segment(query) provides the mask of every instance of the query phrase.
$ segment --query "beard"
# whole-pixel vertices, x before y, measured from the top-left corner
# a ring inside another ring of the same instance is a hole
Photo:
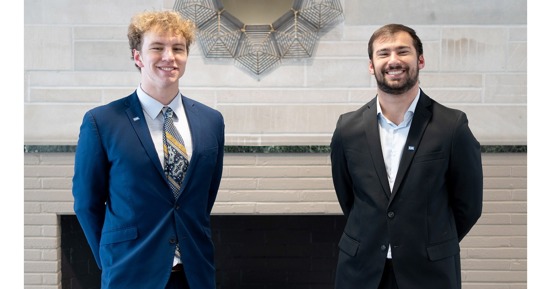
[[[416,85],[418,81],[419,69],[411,70],[410,67],[405,69],[406,73],[405,79],[400,81],[396,83],[390,83],[385,77],[385,68],[379,74],[378,71],[374,70],[374,74],[376,79],[378,88],[382,91],[389,94],[398,95],[405,93]],[[400,69],[405,68],[401,65],[388,67],[388,69]]]

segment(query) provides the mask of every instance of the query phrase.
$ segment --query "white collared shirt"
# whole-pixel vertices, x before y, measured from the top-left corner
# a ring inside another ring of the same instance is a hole
[[[137,94],[143,109],[147,124],[156,150],[160,161],[164,168],[163,136],[163,125],[164,119],[163,110],[165,106],[150,96],[141,89],[141,85],[137,89]],[[179,91],[177,95],[168,106],[174,111],[174,125],[182,137],[189,157],[189,161],[191,161],[192,153],[192,139],[190,130],[182,100],[181,92],[180,94]]]
[[[403,121],[399,124],[395,124],[389,120],[383,115],[378,98],[377,99],[377,115],[381,144],[390,190],[392,191],[402,155],[406,142],[411,125],[415,110],[420,94],[420,88],[417,95],[405,113]],[[391,245],[388,251],[387,258],[392,258],[391,253]]]
[[[139,85],[136,92],[143,109],[147,124],[156,150],[161,164],[164,169],[163,134],[164,113],[166,107],[143,91]],[[192,140],[188,122],[182,100],[182,97],[180,91],[168,106],[173,110],[174,114],[173,122],[176,128],[182,137],[187,151],[189,163],[191,162],[192,152]],[[173,266],[181,262],[180,258],[174,255]]]

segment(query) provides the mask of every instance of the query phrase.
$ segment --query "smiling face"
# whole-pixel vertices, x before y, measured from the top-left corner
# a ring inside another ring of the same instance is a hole
[[[175,95],[178,90],[179,80],[184,74],[188,56],[188,52],[186,46],[186,40],[183,36],[167,32],[162,32],[157,29],[153,29],[143,34],[143,43],[140,51],[134,49],[133,52],[135,64],[140,68],[141,74],[141,85],[143,90],[154,97],[157,92],[163,92],[167,94],[171,97]]]
[[[373,52],[372,59],[369,63],[369,72],[375,76],[379,89],[384,92],[389,94],[400,95],[410,90],[418,84],[418,80],[419,70],[424,67],[424,59],[423,55],[418,56],[414,46],[412,37],[406,32],[399,32],[388,36],[381,37],[373,42]]]

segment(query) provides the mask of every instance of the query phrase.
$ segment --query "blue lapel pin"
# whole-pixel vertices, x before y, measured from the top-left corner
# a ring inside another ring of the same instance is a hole
[[[133,121],[137,121],[141,119],[139,117],[135,117],[134,116]]]

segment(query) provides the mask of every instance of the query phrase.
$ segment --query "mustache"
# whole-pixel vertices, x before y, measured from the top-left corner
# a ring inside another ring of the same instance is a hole
[[[401,64],[390,64],[392,65],[388,65],[385,69],[384,67],[383,72],[386,72],[390,70],[394,70],[398,69],[403,70],[408,70],[409,68],[408,66]]]

